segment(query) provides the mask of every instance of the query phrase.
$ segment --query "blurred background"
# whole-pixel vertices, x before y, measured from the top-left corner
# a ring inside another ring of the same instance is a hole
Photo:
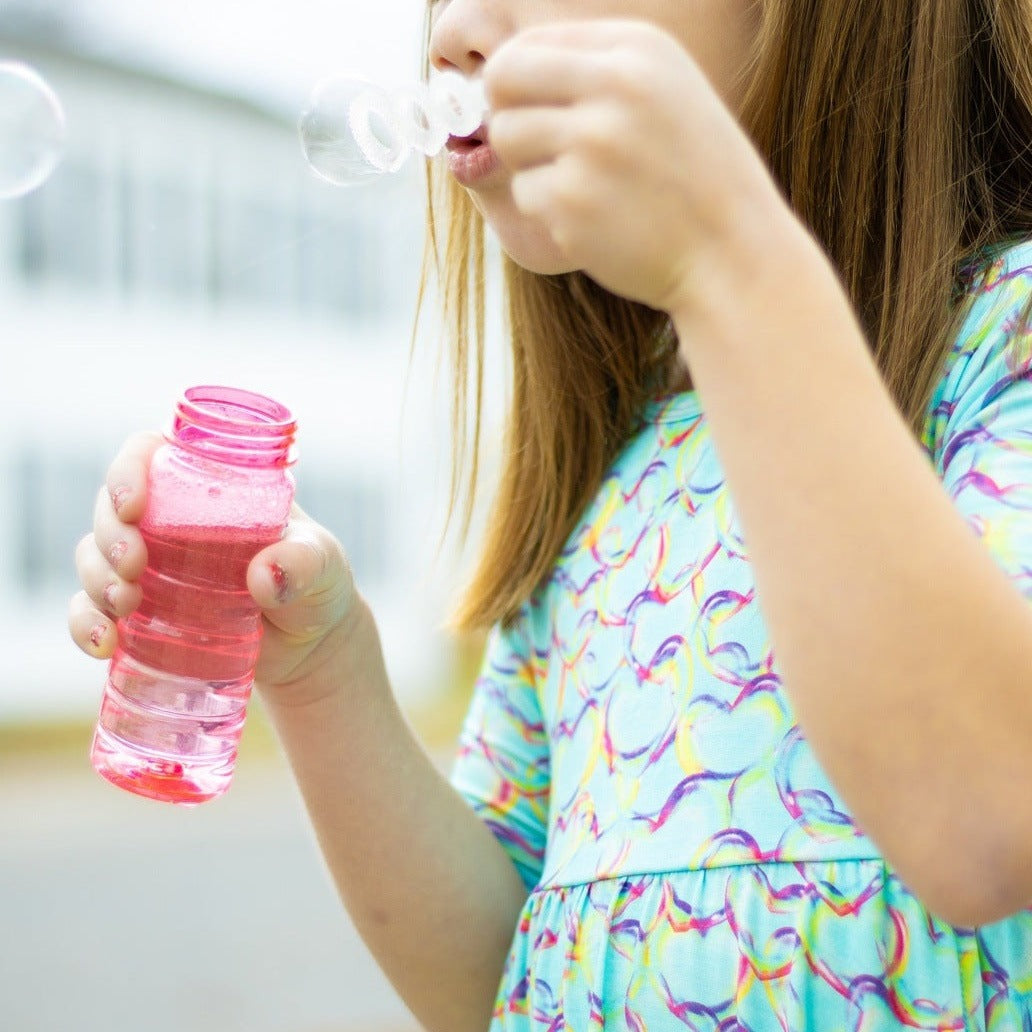
[[[434,758],[448,766],[483,642],[451,637],[440,628],[471,557],[439,539],[444,525],[449,454],[446,366],[438,369],[439,325],[431,310],[410,347],[424,233],[424,185],[418,160],[370,185],[341,189],[316,179],[304,162],[295,125],[313,87],[323,76],[349,68],[390,86],[419,76],[423,1],[167,0],[0,0],[0,61],[24,61],[54,87],[68,118],[64,158],[39,189],[0,203],[0,746],[0,1029],[4,1032],[417,1032],[418,1026],[369,957],[335,895],[293,783],[256,698],[250,708],[234,784],[227,796],[189,811],[122,793],[94,775],[87,758],[106,670],[74,647],[66,631],[67,600],[77,588],[73,558],[109,461],[129,432],[163,427],[181,390],[195,383],[228,383],[272,395],[292,409],[299,422],[298,502],[341,539],[378,618],[393,688]],[[485,432],[496,432],[502,383],[490,364]]]

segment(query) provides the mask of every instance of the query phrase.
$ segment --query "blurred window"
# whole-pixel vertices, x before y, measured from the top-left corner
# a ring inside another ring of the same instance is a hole
[[[294,307],[297,299],[298,242],[294,214],[284,203],[271,198],[263,201],[241,200],[227,197],[210,209],[214,222],[213,234],[216,245],[215,283],[213,300],[220,302],[259,304],[279,308]]]
[[[60,284],[97,293],[162,296],[180,300],[340,315],[357,322],[372,322],[410,309],[414,298],[403,294],[419,271],[419,210],[397,211],[398,196],[373,196],[370,203],[344,206],[327,201],[320,210],[301,206],[295,198],[272,190],[263,198],[241,196],[215,181],[178,181],[166,172],[159,174],[117,162],[103,168],[69,158],[46,186],[23,199],[18,207],[16,271],[29,284]]]
[[[306,512],[332,532],[341,543],[351,563],[357,580],[362,583],[383,581],[388,575],[387,556],[384,541],[389,535],[387,504],[383,489],[377,485],[358,482],[351,478],[315,473],[306,469],[304,477],[298,479],[297,502]]]
[[[189,185],[166,178],[138,175],[131,178],[120,192],[122,211],[120,220],[126,252],[126,262],[123,268],[123,284],[128,290],[169,295],[181,298],[201,298],[205,292],[206,282],[204,207],[200,193]]]
[[[16,567],[13,572],[19,583],[21,594],[30,595],[72,589],[76,582],[74,559],[75,546],[85,532],[104,473],[104,461],[29,445],[13,457],[13,476],[4,479],[14,517]]]
[[[118,225],[113,216],[113,184],[95,167],[81,161],[68,160],[55,174],[46,189],[36,191],[21,200],[21,243],[19,259],[21,275],[29,283],[58,282],[90,288],[113,285],[116,248],[114,238]]]

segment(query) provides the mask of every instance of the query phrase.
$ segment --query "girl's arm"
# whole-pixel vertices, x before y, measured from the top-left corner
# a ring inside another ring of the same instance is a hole
[[[521,875],[536,858],[538,835],[528,837],[533,856],[509,855],[461,791],[450,786],[426,756],[405,723],[389,687],[374,618],[354,584],[345,552],[335,538],[295,506],[286,535],[253,558],[248,570],[248,587],[263,613],[264,630],[255,681],[291,761],[337,887],[362,936],[400,994],[430,1032],[481,1032],[488,1024],[505,959],[527,891]],[[150,433],[132,436],[113,461],[95,507],[93,530],[76,547],[76,564],[83,587],[69,602],[69,627],[73,638],[89,656],[110,660],[117,643],[117,621],[141,604],[140,578],[146,566],[146,546],[137,525],[145,510],[149,464],[161,436]],[[491,778],[474,766],[465,781],[490,791]]]
[[[834,269],[804,228],[792,218],[773,222],[762,208],[756,220],[740,220],[740,234],[706,262],[706,283],[674,317],[684,355],[700,394],[741,523],[780,670],[804,732],[858,819],[911,888],[948,921],[961,925],[991,923],[1032,903],[1032,608],[952,502],[886,391]],[[1029,537],[1030,513],[1010,515],[1011,538],[994,544],[1002,555]],[[1009,470],[1014,481],[1032,482],[1032,461]]]
[[[282,686],[262,697],[292,766],[338,891],[363,939],[407,1005],[430,1032],[481,1032],[488,1026],[505,959],[527,891],[512,861],[486,826],[428,758],[404,720],[389,688],[376,625],[364,600],[356,602],[354,617],[323,644],[328,659],[296,694]],[[291,694],[306,701],[290,705]]]

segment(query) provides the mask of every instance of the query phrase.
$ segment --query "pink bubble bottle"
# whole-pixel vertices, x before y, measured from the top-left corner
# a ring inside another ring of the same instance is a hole
[[[288,410],[270,398],[230,387],[200,386],[187,389],[151,465],[146,509],[139,526],[148,550],[147,567],[140,580],[144,598],[136,611],[118,623],[118,645],[111,662],[91,751],[93,767],[110,782],[144,797],[190,806],[224,794],[231,782],[262,633],[261,615],[246,587],[246,571],[254,554],[283,536],[292,503],[295,423]]]

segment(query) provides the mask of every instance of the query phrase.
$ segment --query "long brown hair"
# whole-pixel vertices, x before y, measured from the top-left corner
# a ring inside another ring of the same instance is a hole
[[[994,245],[1032,237],[1032,23],[1025,0],[762,0],[762,24],[742,81],[746,88],[740,119],[792,208],[836,266],[891,395],[919,439],[934,386],[966,313],[965,279]],[[509,621],[546,575],[628,434],[644,401],[667,381],[678,350],[666,315],[614,296],[580,273],[552,276],[530,274],[503,256],[506,313],[512,348],[512,387],[500,476],[477,566],[450,625],[461,632]],[[480,409],[484,372],[485,250],[483,221],[460,186],[428,166],[428,234],[416,321],[431,273],[437,276],[453,366],[453,451],[449,522],[465,484],[464,533],[468,531],[479,471]],[[449,219],[442,235],[441,208]]]

